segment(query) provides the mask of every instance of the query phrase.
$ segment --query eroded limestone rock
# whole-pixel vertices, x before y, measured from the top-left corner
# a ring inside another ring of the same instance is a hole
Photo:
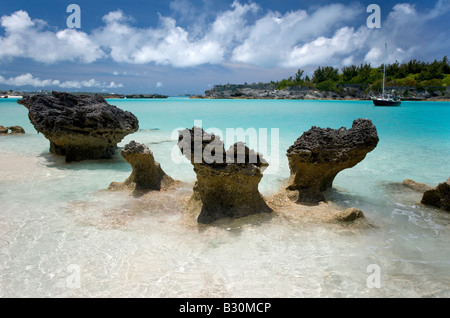
[[[66,93],[53,92],[51,96],[41,95],[27,96],[17,101],[29,109],[29,119],[37,131],[43,134],[50,142],[50,152],[65,156],[66,161],[79,161],[89,159],[102,159],[110,158],[115,152],[117,145],[125,136],[139,130],[138,119],[131,113],[108,104],[104,98],[99,95],[89,96],[77,96]]]
[[[0,135],[18,134],[25,134],[25,131],[22,127],[18,126],[13,126],[5,127],[1,125],[0,126]]]
[[[428,205],[434,206],[447,211],[450,211],[450,177],[444,182],[440,183],[436,188],[430,189],[424,192],[421,203]]]
[[[355,221],[355,220],[360,218],[364,218],[364,215],[362,211],[356,208],[349,208],[342,211],[336,216],[336,220],[337,220],[341,222],[350,222]]]
[[[405,179],[402,183],[403,185],[412,190],[419,192],[424,192],[431,189],[433,188],[423,183],[420,183],[415,181],[411,179]]]
[[[125,181],[120,183],[116,182],[112,182],[109,187],[110,190],[128,189],[133,191],[136,190],[159,190],[170,187],[174,182],[174,180],[164,172],[159,163],[155,161],[152,151],[143,144],[138,143],[134,141],[132,141],[126,145],[125,145],[121,152],[122,157],[132,166],[132,173]]]
[[[258,185],[263,175],[263,171],[268,165],[261,155],[251,150],[243,143],[236,143],[226,151],[220,137],[213,134],[209,134],[197,127],[179,132],[179,140],[178,145],[181,151],[192,163],[197,179],[193,189],[194,193],[191,199],[198,202],[200,211],[197,222],[207,224],[222,218],[238,218],[260,213],[272,211],[264,200],[258,189]]]
[[[313,127],[296,140],[294,144],[288,149],[287,154],[290,170],[290,178],[286,189],[290,198],[299,203],[311,203],[316,204],[321,201],[326,201],[322,192],[332,187],[333,180],[339,172],[345,169],[353,167],[365,158],[366,154],[374,149],[379,141],[376,128],[370,119],[356,119],[350,129],[343,128],[337,129]]]

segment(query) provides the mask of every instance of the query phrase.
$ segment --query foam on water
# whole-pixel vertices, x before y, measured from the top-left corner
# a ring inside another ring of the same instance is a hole
[[[0,137],[0,297],[361,297],[450,297],[450,215],[446,212],[420,205],[420,194],[397,184],[407,178],[434,185],[448,178],[450,163],[450,129],[447,124],[450,112],[450,103],[405,103],[399,108],[374,108],[366,102],[251,101],[218,101],[179,99],[131,101],[111,100],[112,104],[131,111],[139,118],[141,130],[125,138],[119,147],[132,140],[147,144],[167,174],[183,182],[178,189],[136,198],[126,193],[105,191],[111,181],[124,181],[132,170],[119,155],[110,160],[66,164],[62,158],[48,153],[48,141],[33,130],[23,106],[0,100],[0,125],[23,125],[27,135]],[[285,151],[301,134],[313,125],[333,128],[350,127],[353,120],[360,117],[372,119],[379,130],[380,144],[359,165],[338,174],[332,190],[326,193],[327,198],[341,207],[358,207],[364,212],[370,226],[350,226],[326,222],[314,222],[275,215],[271,217],[259,216],[198,227],[187,221],[182,206],[191,193],[195,175],[190,164],[176,164],[169,158],[176,141],[171,138],[172,130],[181,127],[191,128],[195,120],[202,120],[204,127],[280,128],[280,166],[277,174],[264,176],[259,187],[265,196],[270,196],[285,184],[289,175]],[[372,264],[379,266],[381,273],[381,288],[369,288],[367,267]]]

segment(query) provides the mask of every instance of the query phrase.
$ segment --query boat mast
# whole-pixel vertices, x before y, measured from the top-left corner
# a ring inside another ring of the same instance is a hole
[[[387,43],[385,43],[384,61],[383,68],[383,79],[382,94],[383,99],[385,96],[385,80],[386,64],[386,55],[387,47]]]

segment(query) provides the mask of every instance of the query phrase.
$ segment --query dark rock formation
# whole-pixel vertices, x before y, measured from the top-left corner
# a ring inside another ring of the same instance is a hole
[[[287,188],[286,188],[291,199],[300,203],[311,203],[316,204],[321,201],[325,201],[322,192],[332,187],[333,180],[340,171],[354,166],[365,158],[366,154],[374,149],[379,141],[376,128],[370,119],[356,119],[349,130],[343,127],[339,129],[324,128],[313,127],[299,138],[295,142],[287,151],[287,156],[289,161],[290,173],[290,177]]]
[[[128,99],[164,99],[169,97],[165,95],[155,94],[131,94],[124,96]]]
[[[224,145],[218,136],[207,133],[200,128],[194,127],[179,132],[179,140],[178,145],[181,151],[192,163],[197,176],[197,180],[194,186],[192,199],[200,203],[200,213],[197,219],[199,223],[207,224],[222,218],[238,218],[260,213],[272,211],[264,200],[258,189],[258,185],[262,177],[262,172],[268,165],[261,155],[246,147],[244,143],[236,143],[225,152]]]
[[[25,130],[22,127],[18,126],[13,126],[5,127],[0,125],[0,135],[17,134],[25,134]]]
[[[431,205],[450,212],[450,177],[444,182],[439,184],[436,188],[425,191],[422,198],[421,202],[422,204]]]
[[[135,190],[160,190],[164,188],[167,188],[173,184],[174,180],[164,172],[159,163],[155,161],[153,154],[149,148],[142,144],[132,141],[123,147],[121,153],[122,157],[132,166],[132,172],[128,179],[121,183],[114,182],[110,184],[109,189],[114,190],[124,189]]]
[[[28,108],[30,120],[38,132],[42,133],[50,142],[50,152],[65,156],[66,161],[78,161],[88,159],[97,159],[110,158],[115,152],[117,145],[125,136],[138,130],[138,119],[131,113],[120,109],[107,103],[104,98],[98,95],[88,96],[83,95],[77,96],[66,93],[53,92],[51,96],[37,95],[25,97],[17,102]]]

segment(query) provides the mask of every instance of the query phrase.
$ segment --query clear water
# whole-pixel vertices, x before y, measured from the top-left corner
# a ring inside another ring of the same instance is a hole
[[[420,205],[421,194],[399,187],[398,183],[408,178],[434,186],[450,177],[450,102],[403,102],[401,108],[375,107],[368,101],[206,100],[170,98],[166,100],[108,100],[112,104],[132,112],[139,118],[141,131],[125,138],[119,147],[132,140],[147,144],[168,175],[185,183],[177,191],[144,197],[135,197],[122,193],[105,191],[111,181],[124,181],[132,169],[119,156],[110,160],[64,164],[63,159],[48,153],[48,141],[34,130],[25,108],[10,100],[0,100],[0,126],[21,125],[28,133],[22,136],[5,136],[0,138],[0,297],[450,297],[450,213]],[[269,161],[276,169],[263,177],[259,187],[264,196],[269,196],[284,186],[289,175],[285,151],[302,133],[313,126],[337,128],[350,126],[355,118],[370,118],[377,127],[380,143],[360,164],[337,175],[333,189],[326,194],[329,200],[343,208],[354,207],[361,208],[372,227],[354,227],[327,223],[301,222],[279,217],[263,220],[250,218],[206,227],[197,227],[185,221],[180,199],[190,195],[195,176],[190,163],[174,163],[171,155],[176,143],[171,134],[179,128],[191,128],[200,119],[204,129],[214,127],[226,132],[226,128],[267,128],[269,142],[272,128],[279,128],[279,137],[262,152],[269,159],[278,151],[279,162]],[[379,267],[379,286],[370,285],[372,263]]]

